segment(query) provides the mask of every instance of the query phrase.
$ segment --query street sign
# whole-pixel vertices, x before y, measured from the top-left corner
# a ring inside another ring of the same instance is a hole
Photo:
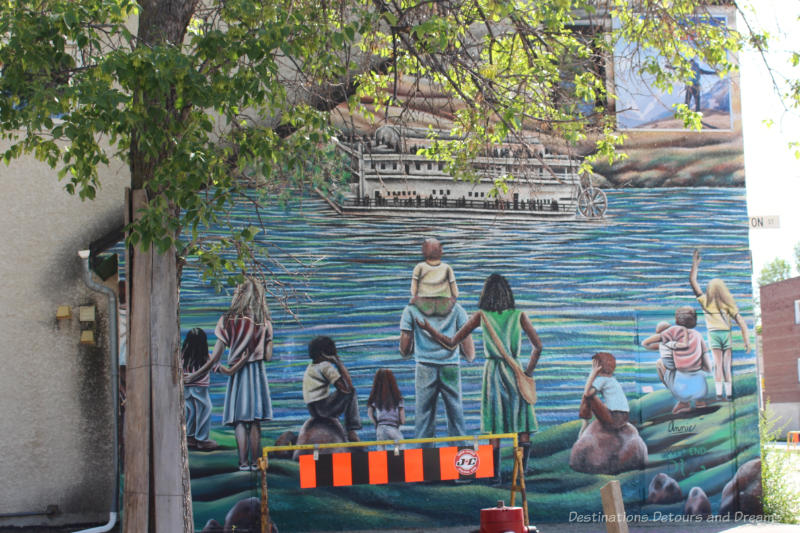
[[[760,229],[764,228],[777,229],[780,227],[779,215],[774,215],[770,216],[750,216],[750,229]]]

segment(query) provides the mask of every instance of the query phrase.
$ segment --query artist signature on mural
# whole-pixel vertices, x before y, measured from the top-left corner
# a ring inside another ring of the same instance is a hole
[[[678,434],[683,433],[689,433],[694,432],[696,428],[696,424],[676,424],[674,420],[671,420],[668,425],[668,433],[676,433]]]

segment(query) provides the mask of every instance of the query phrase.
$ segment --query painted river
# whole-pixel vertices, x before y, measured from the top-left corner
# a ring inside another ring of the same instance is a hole
[[[654,368],[657,352],[645,352],[638,344],[663,320],[671,320],[678,305],[697,305],[688,282],[692,250],[702,245],[701,286],[714,276],[725,279],[749,324],[752,320],[751,277],[746,206],[743,189],[690,189],[608,190],[609,210],[604,221],[514,222],[494,220],[371,218],[336,215],[322,200],[308,198],[290,206],[273,205],[255,212],[248,202],[239,203],[230,216],[241,226],[264,224],[265,230],[257,236],[268,254],[287,268],[275,271],[276,278],[297,293],[288,303],[296,318],[270,299],[275,329],[274,359],[266,365],[276,417],[263,428],[269,432],[296,429],[308,416],[302,400],[301,377],[308,362],[307,342],[320,334],[332,336],[359,392],[365,425],[363,438],[373,437],[364,406],[376,368],[391,367],[399,381],[410,416],[404,434],[413,437],[414,362],[402,359],[397,349],[401,311],[408,300],[411,271],[420,258],[420,244],[425,236],[437,236],[444,245],[444,260],[454,268],[459,287],[459,301],[469,313],[474,312],[484,279],[494,271],[509,278],[518,307],[527,311],[545,346],[535,374],[538,390],[537,416],[541,428],[575,419],[581,392],[593,352],[610,351],[618,357],[617,376],[630,400],[660,387]],[[214,324],[229,304],[232,290],[218,294],[189,263],[184,270],[181,291],[181,334],[193,327],[205,328],[212,346]],[[478,357],[474,363],[462,362],[463,403],[469,434],[479,432],[480,384],[483,361],[480,333],[475,335]],[[214,410],[211,426],[219,426],[226,378],[214,374],[211,391]],[[739,371],[752,368],[752,354],[744,354],[739,333],[734,331],[734,364]],[[444,417],[441,413],[438,434],[444,435]],[[699,320],[698,330],[705,334],[704,320]]]

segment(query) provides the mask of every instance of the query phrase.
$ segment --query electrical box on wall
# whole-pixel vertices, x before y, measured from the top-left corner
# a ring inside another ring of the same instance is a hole
[[[80,344],[93,346],[95,345],[94,330],[85,330],[81,332],[80,340]]]
[[[79,322],[95,322],[95,307],[92,305],[88,306],[79,306]]]

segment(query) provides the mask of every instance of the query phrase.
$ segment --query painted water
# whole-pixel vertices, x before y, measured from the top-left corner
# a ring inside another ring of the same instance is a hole
[[[508,277],[519,308],[526,310],[545,345],[535,375],[539,395],[536,411],[541,430],[576,418],[581,392],[593,352],[610,351],[619,359],[616,374],[630,400],[662,387],[653,368],[658,352],[647,352],[638,346],[660,320],[671,320],[677,306],[697,305],[688,282],[692,250],[701,246],[700,284],[714,277],[725,279],[749,324],[752,320],[751,277],[746,206],[743,189],[695,189],[608,190],[609,210],[603,221],[509,222],[499,218],[490,220],[373,218],[336,215],[321,199],[309,198],[290,206],[270,205],[256,213],[249,202],[243,200],[230,215],[241,226],[264,224],[265,230],[257,237],[269,255],[303,276],[278,273],[278,278],[296,289],[299,297],[290,303],[296,318],[270,300],[275,330],[274,359],[266,365],[276,417],[262,427],[272,435],[287,429],[296,431],[308,415],[302,400],[301,378],[308,361],[307,344],[315,335],[331,335],[345,364],[349,368],[363,406],[376,368],[391,367],[401,385],[409,416],[403,434],[413,438],[414,361],[401,358],[398,347],[400,313],[408,301],[411,271],[420,258],[422,238],[435,235],[444,244],[444,260],[454,268],[460,292],[459,301],[469,314],[475,311],[484,279],[494,271]],[[213,326],[229,304],[232,290],[217,294],[190,263],[184,270],[181,289],[181,333],[197,326],[205,329],[213,346]],[[462,361],[463,404],[469,434],[479,434],[480,385],[483,362],[480,332],[475,333],[477,361]],[[219,427],[226,377],[212,376],[213,427]],[[739,334],[734,332],[734,366],[739,371],[752,370],[752,354],[744,354]],[[375,436],[362,406],[362,440]],[[444,416],[440,406],[438,434],[444,435]],[[705,334],[704,321],[700,319],[698,329]]]

